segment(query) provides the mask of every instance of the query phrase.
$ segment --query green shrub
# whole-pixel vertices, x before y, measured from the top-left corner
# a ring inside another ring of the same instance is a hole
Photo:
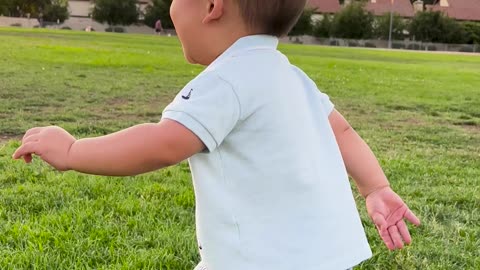
[[[339,46],[339,43],[335,40],[331,40],[329,43],[330,46]]]
[[[109,26],[116,25],[130,25],[137,22],[139,13],[137,7],[137,0],[124,0],[120,1],[116,0],[96,0],[94,10],[93,8],[92,16],[95,21],[102,23],[108,23]]]
[[[322,37],[326,38],[331,37],[332,28],[333,22],[332,17],[329,15],[325,14],[322,20],[317,21],[314,25],[313,28],[313,35],[316,37]]]
[[[305,9],[298,21],[297,23],[290,32],[289,34],[290,36],[311,35],[313,32],[314,28],[312,20],[312,17],[314,13],[314,9]]]
[[[151,4],[147,5],[145,17],[144,21],[147,26],[154,28],[157,20],[160,19],[162,23],[163,28],[168,29],[173,28],[173,23],[170,16],[169,12],[172,0],[153,0]]]
[[[62,23],[69,18],[69,13],[68,8],[65,4],[60,2],[61,1],[52,1],[52,4],[45,7],[43,18],[46,21],[55,22],[59,21],[58,22]]]
[[[111,32],[120,33],[124,33],[127,31],[122,27],[109,27],[105,29],[105,32]]]
[[[354,41],[348,41],[348,46],[351,47],[358,47],[358,43]]]
[[[374,36],[381,39],[385,40],[389,40],[390,28],[390,20],[391,18],[390,13],[387,13],[382,16],[376,17],[375,22]],[[401,16],[394,13],[392,23],[392,39],[397,40],[401,40],[404,36],[403,31],[405,30],[406,26]]]
[[[367,39],[373,37],[373,29],[374,15],[370,12],[366,11],[364,8],[365,2],[355,2],[343,8],[340,12],[335,15],[333,22],[332,31],[332,35],[336,37],[342,38],[355,39]]]
[[[393,44],[392,42],[392,48],[395,49],[404,49],[406,48],[404,43],[398,43],[394,42]]]
[[[423,48],[429,51],[437,51],[437,47],[434,45],[426,45],[428,46],[424,46]]]
[[[467,22],[462,24],[465,34],[465,43],[470,44],[480,44],[480,23],[472,22]]]
[[[421,50],[422,48],[423,47],[418,44],[409,44],[407,47],[408,50]]]
[[[462,46],[459,51],[460,52],[464,52],[473,53],[474,51],[474,50],[473,46]]]
[[[119,33],[124,33],[127,31],[122,27],[114,27],[114,32]]]
[[[412,20],[409,28],[411,36],[416,40],[427,42],[450,43],[463,43],[465,40],[465,31],[459,23],[443,14],[442,12],[436,11],[427,11],[425,12],[418,12]]]

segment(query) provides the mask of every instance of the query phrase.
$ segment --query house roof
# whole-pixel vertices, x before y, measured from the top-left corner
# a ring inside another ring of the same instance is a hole
[[[480,21],[480,0],[448,0],[449,6],[447,7],[441,7],[439,3],[432,5],[427,5],[427,9],[434,11],[442,11],[450,17],[457,20],[474,21]]]
[[[339,0],[308,0],[308,4],[306,5],[310,8],[315,8],[317,13],[336,13],[340,11],[341,10],[341,6],[340,5]]]
[[[374,15],[379,16],[386,14],[384,13],[389,13],[392,9],[391,4],[391,0],[376,0],[375,3],[371,0],[369,0],[365,7],[366,10],[371,11]],[[393,12],[398,14],[403,17],[413,17],[415,14],[413,6],[409,0],[394,0],[393,7]]]

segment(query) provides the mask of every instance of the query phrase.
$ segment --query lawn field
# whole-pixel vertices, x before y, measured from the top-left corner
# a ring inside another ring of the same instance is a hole
[[[191,270],[199,260],[195,238],[194,213],[194,198],[188,165],[184,163],[164,170],[136,177],[117,178],[88,176],[72,172],[58,173],[37,159],[30,166],[10,158],[24,131],[35,126],[60,125],[79,138],[105,134],[140,123],[159,121],[163,109],[186,83],[202,71],[203,67],[188,65],[184,60],[180,44],[176,38],[123,34],[91,33],[0,28],[0,269],[154,269]],[[385,248],[366,213],[363,200],[355,190],[356,200],[375,257],[354,269],[480,269],[480,56],[289,45],[282,44],[280,48],[294,64],[304,69],[336,105],[376,153],[394,188],[423,222],[419,228],[410,227],[413,239],[412,245],[400,251],[390,252]]]

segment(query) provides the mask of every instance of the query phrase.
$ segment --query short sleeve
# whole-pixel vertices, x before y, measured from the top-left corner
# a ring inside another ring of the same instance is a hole
[[[292,67],[296,73],[297,73],[307,89],[310,90],[308,94],[313,95],[314,100],[320,102],[320,104],[324,112],[328,115],[332,113],[334,109],[334,105],[331,101],[328,95],[321,92],[318,88],[315,82],[304,72],[299,68],[295,66],[292,65]]]
[[[187,85],[176,97],[173,102],[166,107],[162,115],[162,119],[168,119],[173,120],[181,124],[196,134],[205,145],[209,152],[213,152],[224,140],[236,125],[240,117],[240,105],[237,97],[231,84],[227,82],[214,73],[202,74]]]
[[[326,114],[329,115],[332,113],[335,107],[333,103],[331,101],[328,95],[321,92],[317,89],[320,101],[322,103],[322,107],[323,107]]]

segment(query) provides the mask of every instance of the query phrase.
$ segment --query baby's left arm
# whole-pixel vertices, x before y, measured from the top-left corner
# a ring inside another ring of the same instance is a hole
[[[392,250],[403,247],[403,242],[410,244],[411,238],[407,227],[404,221],[406,219],[416,225],[420,225],[420,221],[397,194],[390,187],[390,185],[376,157],[364,140],[360,137],[345,119],[338,111],[334,110],[329,117],[330,123],[335,134],[347,171],[354,180],[361,194],[366,198],[367,210],[387,247]]]

